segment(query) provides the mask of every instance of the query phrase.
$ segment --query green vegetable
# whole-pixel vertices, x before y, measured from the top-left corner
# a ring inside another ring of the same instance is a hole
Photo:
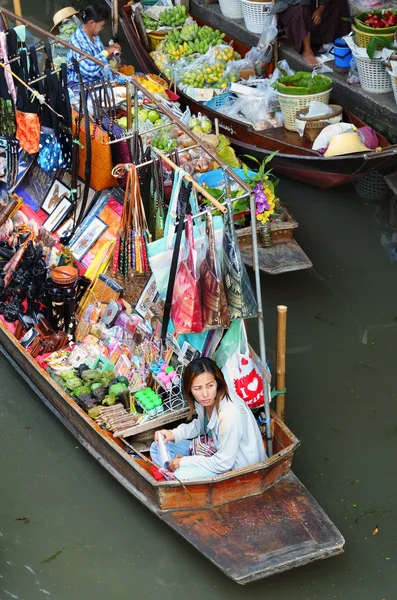
[[[99,406],[95,406],[94,408],[89,409],[88,414],[89,417],[93,419],[95,419],[99,417],[100,415],[100,408]]]
[[[102,372],[101,374],[98,370],[88,369],[83,372],[81,376],[84,381],[91,383],[99,382],[102,378]]]
[[[66,370],[68,371],[63,371],[61,374],[62,379],[65,381],[66,381],[75,377],[76,375],[76,374],[75,370]]]
[[[102,405],[111,406],[115,404],[116,402],[116,398],[112,396],[108,395],[103,399],[102,404]]]
[[[88,394],[90,393],[90,389],[89,386],[85,385],[80,386],[75,388],[73,388],[73,394],[77,396],[79,396],[82,394]]]
[[[67,389],[72,390],[82,385],[83,383],[81,379],[77,377],[75,377],[68,379],[65,383]]]
[[[116,398],[118,395],[120,393],[129,389],[128,388],[124,383],[118,383],[113,385],[112,385],[109,390],[109,395],[110,395]]]
[[[96,382],[91,385],[91,389],[92,391],[102,386],[101,382]]]

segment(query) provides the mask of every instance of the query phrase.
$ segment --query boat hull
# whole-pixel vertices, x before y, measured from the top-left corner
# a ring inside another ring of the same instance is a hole
[[[272,161],[272,168],[279,174],[324,189],[330,188],[355,181],[368,172],[374,169],[384,172],[392,167],[397,155],[397,147],[386,148],[379,152],[359,153],[326,159],[317,153],[313,152],[309,144],[301,146],[296,144],[296,134],[283,130],[275,133],[270,130],[262,132],[255,131],[252,127],[213,110],[194,100],[178,90],[181,104],[185,107],[189,106],[192,112],[206,115],[213,121],[216,117],[219,121],[220,132],[228,136],[238,153],[248,153],[261,160],[273,152],[279,151]],[[143,72],[161,74],[154,62],[142,44],[134,24],[131,20],[131,7],[120,4],[120,21],[128,41]],[[365,124],[352,116],[358,127]],[[381,146],[387,146],[387,140],[381,137]]]
[[[101,465],[135,497],[157,516],[189,542],[216,566],[237,583],[244,584],[322,558],[326,558],[343,552],[344,540],[339,532],[305,488],[289,470],[293,453],[289,450],[270,471],[262,470],[261,478],[262,491],[251,487],[258,484],[257,469],[237,474],[235,484],[220,481],[220,486],[211,488],[198,481],[196,486],[189,485],[190,494],[195,486],[192,503],[180,485],[171,486],[171,493],[167,494],[166,485],[153,484],[153,479],[139,463],[127,454],[112,436],[101,429],[64,393],[17,342],[7,329],[0,324],[0,350],[46,405]],[[228,488],[235,488],[228,497]],[[219,493],[219,503],[215,497]],[[281,428],[279,436],[284,435]]]

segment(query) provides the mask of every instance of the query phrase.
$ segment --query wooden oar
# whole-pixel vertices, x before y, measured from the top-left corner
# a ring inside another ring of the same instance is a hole
[[[287,307],[280,304],[277,308],[277,336],[276,359],[276,391],[281,393],[276,395],[276,413],[284,422],[285,414],[285,381],[286,359],[286,333],[287,311]]]

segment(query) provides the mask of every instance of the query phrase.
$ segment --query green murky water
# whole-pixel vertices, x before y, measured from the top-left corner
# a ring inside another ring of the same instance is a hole
[[[302,442],[294,461],[294,471],[333,520],[347,540],[344,555],[303,567],[243,588],[231,582],[119,486],[78,444],[14,371],[4,358],[0,358],[0,420],[0,599],[48,600],[121,600],[132,597],[198,600],[202,598],[238,600],[244,597],[263,600],[394,600],[397,596],[396,513],[397,487],[395,473],[397,426],[395,356],[397,328],[397,267],[392,250],[385,250],[385,217],[391,205],[364,205],[351,188],[324,192],[284,180],[279,188],[281,196],[300,223],[296,237],[315,265],[312,271],[262,278],[268,351],[271,358],[275,341],[275,312],[277,303],[288,305],[287,423]],[[24,14],[47,27],[59,2],[22,2]],[[255,326],[251,324],[252,338],[255,342]],[[379,533],[371,535],[377,525]]]

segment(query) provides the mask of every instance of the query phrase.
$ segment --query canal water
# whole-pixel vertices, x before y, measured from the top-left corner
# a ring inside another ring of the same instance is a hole
[[[239,600],[248,597],[254,600],[395,600],[397,596],[396,509],[397,487],[395,473],[397,432],[396,371],[395,354],[397,329],[397,267],[390,222],[397,217],[390,202],[363,203],[351,187],[324,192],[283,179],[280,185],[280,196],[300,223],[296,238],[314,263],[313,270],[262,278],[268,354],[274,357],[276,304],[288,305],[287,399],[285,420],[302,443],[294,459],[293,469],[347,539],[345,554],[315,563],[242,588],[234,584],[134,499],[91,458],[33,393],[5,359],[0,357],[0,480],[0,600],[72,600],[123,600],[129,597],[183,599]],[[47,27],[60,3],[22,1],[23,14]],[[250,332],[254,345],[258,338],[251,322]]]

